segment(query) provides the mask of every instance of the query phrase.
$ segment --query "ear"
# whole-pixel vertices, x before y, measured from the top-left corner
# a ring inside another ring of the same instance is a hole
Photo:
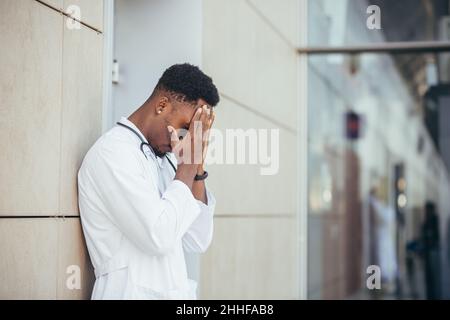
[[[165,110],[170,109],[170,102],[168,98],[164,96],[162,96],[159,100],[157,105],[155,111],[157,114],[162,114]]]

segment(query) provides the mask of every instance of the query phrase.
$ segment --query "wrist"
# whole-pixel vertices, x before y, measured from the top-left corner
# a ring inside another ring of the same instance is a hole
[[[190,178],[194,179],[194,178],[197,173],[197,166],[192,164],[179,164],[177,170],[177,174],[184,175],[182,176]]]
[[[201,165],[198,165],[196,173],[198,175],[203,175],[205,171],[203,165],[204,164],[199,164]]]
[[[203,174],[199,175],[198,173],[194,178],[194,182],[197,181],[201,181],[205,180],[208,176],[208,172],[206,171],[204,171]]]

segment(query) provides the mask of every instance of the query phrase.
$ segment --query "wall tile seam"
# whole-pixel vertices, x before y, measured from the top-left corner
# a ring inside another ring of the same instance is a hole
[[[269,26],[276,35],[290,48],[296,52],[298,52],[298,48],[280,31],[270,20],[267,16],[263,13],[249,0],[244,0],[247,4],[260,19]]]
[[[220,94],[223,98],[236,105],[250,112],[279,127],[280,128],[285,130],[289,132],[290,134],[297,135],[297,129],[291,127],[263,113],[258,111],[254,108],[236,99],[225,93],[221,92],[220,93]]]
[[[42,0],[33,0],[40,4],[54,11],[59,13],[68,19],[71,19],[79,23],[89,29],[90,29],[98,34],[103,34],[103,32],[87,23],[72,16],[64,11],[63,8],[59,8],[55,7],[50,4],[47,3]]]
[[[2,218],[3,219],[51,219],[60,219],[64,220],[67,219],[80,218],[80,216],[76,215],[29,215],[1,215],[0,213],[0,222]]]
[[[214,218],[225,219],[235,218],[258,219],[288,219],[297,218],[297,217],[296,213],[282,213],[278,214],[270,213],[255,213],[253,214],[249,213],[227,214],[221,213],[223,214],[216,214],[215,213]]]
[[[58,175],[58,212],[61,212],[62,194],[62,163],[63,157],[62,153],[63,149],[63,130],[64,108],[64,62],[65,62],[64,58],[65,36],[65,29],[64,27],[65,19],[62,19],[62,23],[61,28],[62,26],[61,59],[61,67],[60,69],[61,73],[60,96],[60,118],[59,143],[60,141],[59,148],[60,152],[59,152]]]

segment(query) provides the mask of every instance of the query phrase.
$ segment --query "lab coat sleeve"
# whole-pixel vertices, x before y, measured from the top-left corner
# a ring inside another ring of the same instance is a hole
[[[97,178],[99,192],[111,220],[122,233],[139,248],[150,255],[164,255],[171,251],[182,238],[192,223],[200,213],[200,208],[190,189],[182,182],[178,180],[173,180],[161,197],[154,183],[144,176],[142,163],[135,151],[127,148],[116,148],[116,150],[105,150],[99,155],[94,174]]]
[[[208,248],[212,240],[213,234],[213,218],[216,202],[215,198],[208,189],[206,189],[207,205],[200,201],[197,201],[199,206],[201,210],[199,215],[189,228],[186,233],[183,237],[183,248],[188,252],[200,253],[204,253]]]

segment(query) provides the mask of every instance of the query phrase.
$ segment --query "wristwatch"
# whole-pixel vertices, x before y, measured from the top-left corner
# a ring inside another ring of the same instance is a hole
[[[203,171],[205,172],[201,175],[196,175],[194,178],[195,181],[200,181],[206,179],[208,177],[208,173],[207,171]]]

